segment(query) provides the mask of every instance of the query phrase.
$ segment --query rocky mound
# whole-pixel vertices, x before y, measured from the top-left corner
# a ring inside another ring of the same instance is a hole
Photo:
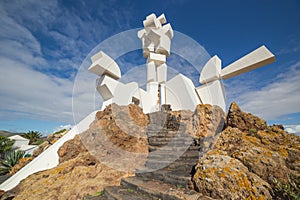
[[[288,133],[283,130],[282,126],[267,126],[265,121],[259,118],[241,111],[237,104],[233,103],[230,108],[227,118],[227,127],[219,136],[214,146],[205,156],[200,159],[196,168],[196,172],[193,177],[194,189],[203,194],[218,199],[287,199],[300,198],[299,190],[300,178],[300,137]]]
[[[81,199],[88,194],[99,194],[104,188],[104,196],[96,197],[100,199],[109,199],[113,197],[119,199],[131,199],[136,195],[136,199],[155,199],[159,198],[180,199],[187,196],[202,199],[300,199],[300,137],[285,132],[280,125],[267,126],[265,121],[251,114],[241,111],[237,104],[233,103],[230,108],[226,119],[224,114],[218,106],[198,105],[194,112],[186,111],[167,111],[167,129],[166,134],[171,137],[177,126],[184,127],[181,131],[193,138],[193,142],[187,152],[182,155],[182,161],[176,161],[163,170],[152,171],[148,178],[145,173],[133,177],[135,169],[150,163],[150,150],[154,148],[152,143],[170,142],[156,134],[152,141],[146,136],[155,128],[155,124],[163,124],[160,119],[152,119],[150,115],[145,115],[140,108],[134,105],[124,106],[110,105],[104,110],[97,113],[95,121],[91,124],[89,129],[64,144],[59,150],[60,164],[55,168],[31,175],[10,192],[6,192],[1,199],[7,199],[11,196],[17,199]],[[195,167],[190,169],[191,174],[182,174],[176,163],[195,161]],[[185,140],[176,140],[177,144],[185,143]],[[199,149],[199,158],[193,159],[197,153]],[[188,186],[184,188],[183,182],[189,182]],[[106,187],[120,185],[121,180],[121,186],[115,187]]]
[[[104,110],[97,113],[95,121],[90,126],[88,130],[78,135],[73,139],[65,143],[58,151],[60,164],[55,168],[36,173],[23,180],[17,187],[12,190],[5,193],[1,199],[26,199],[81,199],[88,194],[94,194],[103,190],[103,187],[110,185],[116,185],[120,184],[120,179],[135,174],[131,171],[119,171],[112,167],[106,165],[99,160],[99,156],[105,156],[119,153],[112,149],[123,148],[126,150],[137,154],[141,152],[138,162],[131,162],[129,168],[135,168],[144,163],[148,152],[147,140],[144,136],[145,127],[148,123],[148,117],[144,114],[140,108],[134,105],[124,106],[118,106],[114,104],[109,106]],[[110,142],[114,146],[102,146],[103,140]],[[123,163],[114,159],[114,164],[119,163]],[[131,131],[135,133],[128,135],[128,131]],[[100,155],[94,152],[101,151]],[[87,150],[93,149],[92,152]]]

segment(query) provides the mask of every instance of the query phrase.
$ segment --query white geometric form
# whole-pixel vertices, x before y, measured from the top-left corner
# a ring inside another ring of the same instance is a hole
[[[170,23],[167,24],[163,26],[163,31],[165,35],[167,35],[171,40],[174,36],[174,33],[172,28],[170,24]]]
[[[148,57],[147,62],[152,62],[153,60],[156,66],[157,66],[162,64],[166,62],[166,56],[164,55],[150,52],[149,56]]]
[[[193,111],[200,102],[200,101],[195,90],[195,87],[193,83],[190,79],[185,76],[181,74],[179,74],[173,78],[166,83],[166,103],[171,105],[173,110],[191,110]]]
[[[201,72],[199,81],[201,84],[205,84],[212,81],[221,79],[220,78],[221,70],[221,62],[220,58],[216,55],[213,57],[206,63]]]
[[[167,35],[163,35],[160,37],[160,41],[157,47],[156,52],[157,53],[165,55],[167,57],[171,56],[170,55],[171,41],[171,40]]]
[[[216,105],[223,109],[223,111],[226,111],[225,94],[225,92],[224,87],[221,81],[222,80],[216,80],[196,88],[196,90],[198,94],[201,99],[201,101],[203,104],[207,104]]]
[[[102,51],[98,52],[98,53],[91,57],[92,63],[90,67],[87,69],[91,72],[96,74],[100,76],[105,75],[107,75],[115,79],[117,79],[121,78],[121,72],[119,67],[115,61],[110,57]]]
[[[163,30],[161,29],[150,29],[147,33],[147,38],[153,43],[154,43],[155,46],[157,46],[159,42],[161,37],[163,34]]]
[[[222,69],[221,73],[222,79],[226,80],[227,79],[238,75],[258,68],[265,65],[269,64],[275,61],[275,57],[264,45],[246,55],[228,66],[223,69]]]
[[[57,153],[59,148],[67,141],[74,138],[74,136],[88,129],[90,124],[94,121],[97,111],[94,111],[81,121],[56,142],[48,148],[37,157],[33,159],[33,160],[4,182],[0,185],[0,190],[8,191],[16,186],[20,183],[20,181],[32,174],[40,171],[49,169],[55,167],[59,164],[59,157]]]
[[[157,19],[159,20],[162,25],[166,23],[167,23],[167,22],[166,18],[164,14],[161,14]]]
[[[166,84],[164,83],[160,84],[159,83],[159,87],[160,99],[160,105],[162,105],[166,104],[166,96],[167,96],[166,92],[167,94],[166,89]]]
[[[143,56],[146,58],[149,56],[150,52],[154,52],[155,48],[154,42],[153,44],[147,37],[143,37],[142,39],[143,49]]]
[[[146,20],[143,21],[143,24],[145,28],[157,28],[157,29],[161,27],[161,24],[159,20],[157,19],[155,14],[152,14],[148,16],[147,15]]]
[[[162,83],[166,83],[167,79],[167,65],[164,63],[160,65],[157,67],[157,82],[161,84]]]
[[[108,100],[114,97],[115,91],[117,87],[117,86],[121,83],[116,80],[108,76],[104,75],[96,80],[96,88],[98,92],[99,92],[102,97],[104,101]]]
[[[154,61],[150,62],[149,61],[146,65],[147,69],[147,82],[156,82],[157,80],[156,71],[156,67]]]

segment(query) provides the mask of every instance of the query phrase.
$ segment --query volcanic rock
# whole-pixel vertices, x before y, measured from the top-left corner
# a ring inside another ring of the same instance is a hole
[[[1,199],[9,199],[12,197],[19,199],[81,199],[86,195],[102,191],[105,186],[119,185],[121,178],[134,175],[133,171],[139,166],[144,164],[147,157],[148,150],[147,139],[144,132],[145,128],[148,123],[148,118],[139,107],[134,105],[124,106],[118,106],[114,103],[96,114],[96,118],[88,130],[74,137],[74,139],[67,141],[58,151],[60,165],[54,168],[36,173],[26,178],[16,187],[10,191],[6,192]],[[126,160],[128,164],[124,164]],[[122,153],[127,152],[127,154]]]

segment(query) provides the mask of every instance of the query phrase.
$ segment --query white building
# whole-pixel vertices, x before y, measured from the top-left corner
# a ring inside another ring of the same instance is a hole
[[[19,135],[13,135],[15,136],[10,136],[9,139],[14,140],[15,140],[15,142],[12,147],[13,150],[16,151],[21,150],[19,151],[24,151],[26,155],[27,154],[31,154],[31,156],[36,148],[37,150],[38,146],[36,145],[29,145],[29,142],[30,140],[23,137]]]

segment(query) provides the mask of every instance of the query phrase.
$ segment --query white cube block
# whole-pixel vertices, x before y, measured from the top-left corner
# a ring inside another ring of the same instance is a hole
[[[146,35],[147,39],[148,39],[156,45],[159,43],[160,39],[164,34],[162,29],[150,29],[147,33]]]
[[[107,75],[111,77],[111,78],[118,79],[121,77],[121,72],[119,67],[115,61],[106,54],[104,52],[100,51],[100,52],[91,57],[92,62],[93,62],[89,68],[87,69],[91,72],[96,74],[100,76],[105,75]]]
[[[164,14],[161,14],[157,19],[159,20],[161,24],[163,24],[167,23],[167,22],[166,18]]]
[[[166,56],[161,54],[158,54],[150,52],[147,62],[152,62],[153,60],[156,66],[157,66],[162,64],[166,62]]]
[[[219,57],[215,55],[215,56],[210,59],[205,65],[202,70],[200,75],[199,82],[202,84],[208,83],[212,81],[217,80],[221,78],[221,61]]]
[[[153,19],[157,18],[155,14],[153,13],[149,14],[151,15],[146,16],[146,19]]]
[[[146,31],[147,30],[143,29],[139,31],[138,32],[137,34],[139,39],[141,39],[146,35]]]
[[[165,34],[171,39],[174,37],[174,33],[172,28],[169,22],[168,24],[167,24],[162,27],[163,29],[164,34]]]
[[[110,99],[114,97],[114,94],[117,87],[120,83],[116,80],[111,78],[111,77],[105,75],[96,80],[96,88],[99,93],[103,99],[105,101]]]
[[[143,21],[143,24],[146,29],[146,27],[149,28],[155,28],[157,29],[162,27],[161,23],[160,22],[157,18],[151,18],[153,17],[149,18]]]
[[[156,49],[156,53],[162,54],[166,56],[167,57],[171,56],[170,55],[171,41],[171,40],[168,36],[164,35],[160,38],[160,41]]]
[[[166,83],[167,79],[167,66],[165,63],[160,65],[157,67],[157,82],[160,83]]]

